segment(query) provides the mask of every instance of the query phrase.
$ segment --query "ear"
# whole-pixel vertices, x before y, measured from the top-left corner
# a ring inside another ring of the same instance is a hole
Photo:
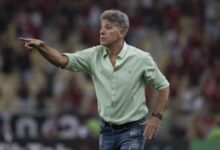
[[[126,35],[128,31],[128,29],[121,29],[120,32],[120,36],[121,38],[125,38]]]

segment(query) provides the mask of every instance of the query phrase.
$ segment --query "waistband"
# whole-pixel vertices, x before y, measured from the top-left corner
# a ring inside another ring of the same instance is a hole
[[[146,119],[144,118],[140,119],[136,121],[129,122],[124,124],[113,124],[109,122],[108,122],[101,118],[102,123],[107,127],[109,127],[113,129],[120,129],[128,127],[132,125],[134,125],[138,123],[138,124],[144,121]]]

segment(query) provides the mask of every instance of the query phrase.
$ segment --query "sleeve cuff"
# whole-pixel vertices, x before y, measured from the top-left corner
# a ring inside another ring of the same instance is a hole
[[[69,54],[67,53],[63,53],[62,55],[67,57],[68,61],[67,65],[65,67],[61,67],[63,68],[61,69],[68,70],[70,63],[69,58]]]

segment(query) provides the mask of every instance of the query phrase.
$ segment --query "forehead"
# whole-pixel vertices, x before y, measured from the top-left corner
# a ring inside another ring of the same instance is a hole
[[[115,26],[119,27],[118,23],[110,21],[111,20],[105,19],[101,19],[101,24],[102,26],[107,25]]]

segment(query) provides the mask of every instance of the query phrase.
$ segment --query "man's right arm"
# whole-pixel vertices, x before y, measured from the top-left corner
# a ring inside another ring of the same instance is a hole
[[[68,63],[68,59],[67,57],[57,50],[48,46],[47,44],[40,40],[31,38],[20,38],[20,40],[24,41],[25,45],[26,48],[30,50],[37,49],[44,58],[54,65],[56,65],[56,66],[64,68]]]

